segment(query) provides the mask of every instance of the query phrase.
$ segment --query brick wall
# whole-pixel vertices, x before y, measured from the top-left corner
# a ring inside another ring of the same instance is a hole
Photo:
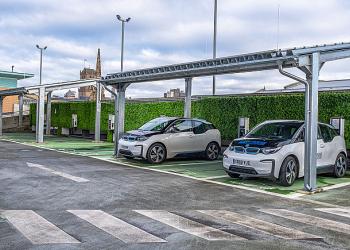
[[[18,102],[18,96],[8,96],[4,98],[3,103],[3,112],[14,112],[14,104]],[[0,88],[0,90],[4,90],[6,88]]]

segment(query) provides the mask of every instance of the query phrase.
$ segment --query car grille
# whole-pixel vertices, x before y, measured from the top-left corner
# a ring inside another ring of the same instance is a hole
[[[243,167],[235,166],[231,166],[230,165],[229,170],[237,173],[242,173],[247,174],[256,175],[258,174],[255,169],[251,168]]]
[[[260,148],[253,147],[249,147],[245,148],[241,146],[234,146],[233,149],[234,152],[244,154],[258,154],[260,152]]]

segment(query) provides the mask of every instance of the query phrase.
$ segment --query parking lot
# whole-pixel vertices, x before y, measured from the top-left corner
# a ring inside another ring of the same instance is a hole
[[[253,180],[243,180],[229,184],[224,182],[219,161],[209,163],[199,159],[189,161],[185,160],[167,161],[160,166],[125,160],[114,161],[110,157],[112,145],[108,143],[94,143],[85,139],[54,137],[45,138],[47,142],[39,147],[33,143],[33,134],[6,135],[6,141],[0,141],[0,215],[0,240],[2,249],[40,249],[44,246],[53,249],[97,249],[134,248],[180,249],[192,248],[211,249],[257,249],[337,249],[348,247],[350,243],[349,239],[350,187],[330,190],[312,198],[295,197],[258,188],[259,184],[280,189],[277,185],[265,181]],[[22,144],[7,141],[14,140]]]
[[[56,150],[61,152],[90,157],[106,161],[120,164],[132,167],[148,169],[154,171],[163,172],[214,183],[222,185],[234,186],[239,188],[261,192],[267,192],[288,197],[303,197],[306,195],[302,192],[304,183],[302,179],[298,179],[294,185],[290,187],[284,187],[268,179],[249,178],[237,179],[233,179],[227,176],[222,167],[222,157],[214,161],[208,161],[201,158],[192,159],[187,158],[168,160],[160,164],[150,164],[145,161],[135,160],[122,158],[118,159],[113,158],[113,144],[106,142],[96,143],[87,139],[69,137],[47,136],[44,144],[39,144],[35,143],[35,134],[28,133],[24,134],[14,134],[8,133],[3,138],[7,140],[52,150]],[[334,178],[329,175],[322,175],[318,177],[317,183],[318,187],[328,190],[339,187],[350,185],[350,171],[344,178]]]

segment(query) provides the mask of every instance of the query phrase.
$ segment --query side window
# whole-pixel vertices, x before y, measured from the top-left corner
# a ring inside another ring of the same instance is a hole
[[[193,130],[194,134],[202,134],[206,132],[208,130],[206,124],[202,122],[198,121],[193,121],[194,127],[193,125]]]
[[[329,127],[321,124],[320,127],[321,134],[324,140],[324,142],[330,142],[332,141],[334,137],[332,137],[331,132]]]
[[[192,130],[192,121],[190,120],[178,120],[180,121],[176,121],[174,125],[173,124],[172,128],[175,133],[184,132],[191,132]]]
[[[296,142],[304,142],[305,140],[305,127],[303,130],[302,128],[302,132],[301,130],[296,140]]]

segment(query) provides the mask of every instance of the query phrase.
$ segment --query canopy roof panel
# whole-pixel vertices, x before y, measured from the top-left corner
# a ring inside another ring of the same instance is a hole
[[[239,73],[266,70],[278,69],[278,64],[283,63],[284,68],[303,66],[311,63],[305,57],[317,52],[321,54],[321,62],[340,59],[350,57],[350,43],[339,43],[335,44],[307,47],[278,50],[272,50],[226,57],[198,61],[143,69],[110,74],[101,78],[101,83],[111,85],[164,80],[177,79],[191,77],[208,76],[213,75]]]

